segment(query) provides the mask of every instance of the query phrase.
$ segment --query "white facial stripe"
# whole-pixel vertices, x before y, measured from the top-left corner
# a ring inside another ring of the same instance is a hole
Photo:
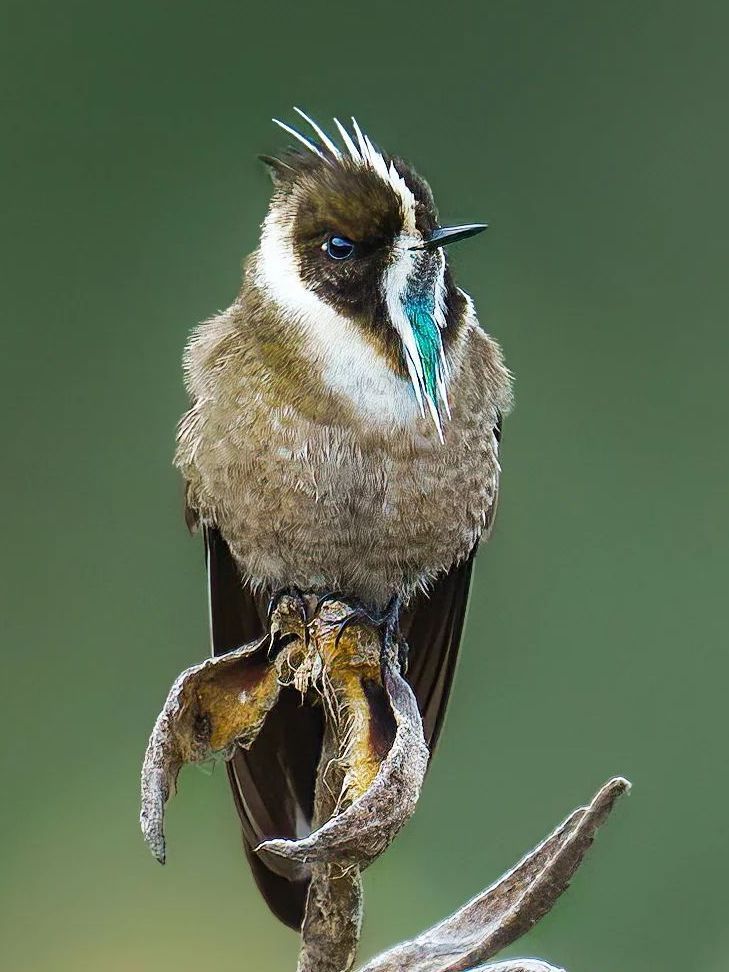
[[[368,420],[384,426],[412,424],[418,418],[419,410],[409,382],[393,371],[387,362],[364,338],[354,323],[339,314],[304,285],[300,277],[289,233],[272,211],[263,224],[257,269],[256,284],[290,317],[291,321],[305,336],[310,352],[322,371],[323,379],[332,392],[345,398]]]
[[[435,284],[434,318],[440,330],[446,328],[446,297],[445,276],[446,260],[444,250],[440,247],[438,251],[440,261],[440,265]],[[440,348],[441,369],[437,377],[439,394],[448,418],[451,416],[447,393],[447,382],[449,371],[444,349],[441,341]]]
[[[385,295],[388,314],[402,341],[408,370],[421,412],[424,415],[423,394],[424,378],[422,366],[411,324],[404,311],[402,298],[415,263],[415,252],[409,249],[407,240],[400,247],[400,254],[387,270],[385,277]]]
[[[423,368],[411,323],[404,309],[404,297],[409,279],[415,268],[419,253],[410,248],[420,240],[403,233],[396,243],[397,258],[388,269],[385,276],[385,289],[386,303],[390,320],[400,336],[412,385],[422,414],[426,404],[442,442],[443,439],[442,426],[437,404],[427,392]],[[443,329],[446,323],[445,312],[445,257],[441,248],[439,269],[435,280],[434,317],[439,329]],[[444,406],[446,415],[450,417],[446,386],[447,368],[442,342],[439,348],[441,367],[436,377],[437,393]]]
[[[442,247],[437,250],[440,264],[435,286],[434,317],[440,329],[444,329],[446,325],[446,302],[445,271],[446,263],[445,254]]]

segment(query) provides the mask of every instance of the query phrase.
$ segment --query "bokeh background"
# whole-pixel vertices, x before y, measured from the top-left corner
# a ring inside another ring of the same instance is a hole
[[[496,877],[611,774],[624,773],[635,783],[558,907],[511,951],[540,955],[575,972],[729,969],[725,875],[729,862],[727,740],[727,256],[727,5],[720,2],[581,3],[562,0],[334,4],[328,3],[2,2],[2,299],[3,690],[2,798],[0,802],[0,967],[8,972],[293,970],[297,938],[273,920],[252,887],[223,773],[186,770],[169,815],[169,865],[155,865],[136,829],[138,770],[149,730],[173,677],[208,651],[201,549],[182,527],[180,488],[170,462],[176,421],[184,406],[179,357],[195,322],[231,301],[265,210],[269,183],[255,156],[283,144],[270,115],[291,119],[294,102],[323,120],[353,113],[382,145],[413,159],[433,184],[444,219],[490,221],[489,234],[452,252],[459,282],[474,295],[484,325],[502,342],[517,380],[517,408],[504,428],[502,504],[496,535],[480,556],[467,636],[446,732],[416,816],[390,852],[368,872],[364,956],[426,927]]]

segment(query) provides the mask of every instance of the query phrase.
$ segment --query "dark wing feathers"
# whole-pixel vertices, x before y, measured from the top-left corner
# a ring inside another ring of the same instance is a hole
[[[284,923],[297,930],[301,925],[309,880],[308,869],[273,859],[267,861],[254,853],[254,848],[264,839],[280,836],[292,838],[298,836],[296,829],[311,820],[315,777],[323,730],[320,713],[311,707],[301,706],[297,694],[285,689],[250,750],[239,749],[227,764],[228,777],[241,824],[244,848],[259,888],[274,914]],[[208,578],[213,654],[218,655],[261,637],[266,627],[267,599],[244,584],[227,544],[215,527],[205,527],[204,534]]]
[[[401,629],[409,647],[407,678],[413,689],[422,717],[425,737],[432,755],[442,727],[448,699],[456,668],[462,631],[465,619],[475,551],[468,558],[437,581],[428,595],[418,595],[403,615]]]
[[[226,542],[216,528],[205,526],[204,533],[206,563],[208,576],[211,634],[214,655],[219,655],[259,638],[263,635],[266,625],[267,604],[242,583],[239,572]]]

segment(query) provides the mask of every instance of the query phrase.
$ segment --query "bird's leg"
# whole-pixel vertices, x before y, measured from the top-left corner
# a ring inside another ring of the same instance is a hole
[[[391,597],[384,609],[380,612],[369,608],[359,601],[351,602],[348,598],[347,603],[353,604],[353,609],[342,619],[337,637],[337,642],[349,626],[364,623],[378,630],[381,634],[383,650],[388,654],[396,651],[400,660],[402,641],[399,630],[399,620],[402,601],[400,594],[395,592]],[[322,599],[318,605],[321,607]]]
[[[396,654],[400,670],[404,674],[407,670],[408,646],[400,631],[400,613],[402,606],[402,596],[396,592],[390,599],[380,619],[383,633],[383,646],[386,651],[390,651]]]
[[[292,685],[304,696],[312,684],[316,682],[321,673],[321,658],[316,643],[312,641],[309,624],[317,603],[315,595],[306,595],[294,586],[277,591],[272,597],[269,606],[269,624],[270,640],[269,657],[275,658],[279,680],[282,685]]]

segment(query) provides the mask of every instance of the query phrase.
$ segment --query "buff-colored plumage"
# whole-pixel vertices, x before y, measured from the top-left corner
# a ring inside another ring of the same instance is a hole
[[[256,283],[256,256],[249,261],[240,298],[226,311],[197,327],[186,353],[187,382],[193,405],[180,424],[176,462],[188,483],[188,502],[203,521],[216,524],[232,550],[244,578],[262,589],[273,590],[294,585],[304,590],[343,590],[380,606],[397,591],[406,595],[434,579],[470,553],[488,521],[497,489],[499,470],[494,431],[499,413],[509,408],[510,382],[497,345],[479,327],[468,304],[463,325],[448,352],[450,414],[442,445],[428,416],[386,425],[374,422],[326,384],[309,348],[275,314]]]
[[[498,444],[501,416],[510,406],[510,380],[497,345],[480,329],[470,300],[454,283],[444,247],[486,228],[481,224],[442,227],[429,186],[406,162],[380,152],[354,121],[352,135],[340,124],[341,148],[313,121],[313,138],[283,125],[302,147],[279,158],[266,157],[276,186],[256,252],[247,260],[240,294],[231,307],[195,329],[186,349],[185,367],[190,406],[179,426],[176,462],[187,484],[188,523],[204,526],[213,653],[220,656],[265,634],[268,598],[274,610],[283,590],[308,618],[315,599],[307,595],[338,593],[355,613],[358,607],[381,632],[384,659],[398,653],[420,711],[424,740],[432,752],[441,731],[461,641],[475,548],[493,521],[499,481]],[[305,837],[315,826],[317,767],[323,757],[321,712],[316,691],[302,699],[284,690],[251,748],[237,747],[227,766],[246,851],[260,889],[275,914],[293,928],[301,927],[311,870],[256,850],[269,837]],[[345,694],[351,712],[357,700],[370,715],[379,711],[378,671],[358,675]],[[283,646],[275,637],[268,646],[274,654]]]

